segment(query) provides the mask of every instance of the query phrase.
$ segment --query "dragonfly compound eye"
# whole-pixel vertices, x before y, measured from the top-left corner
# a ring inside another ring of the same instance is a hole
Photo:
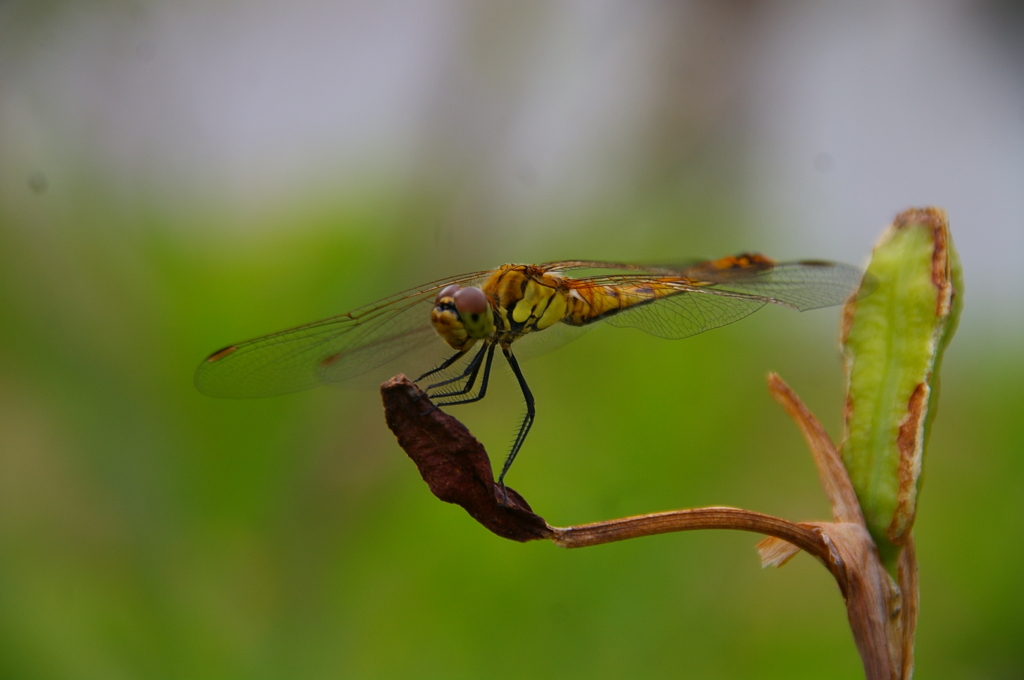
[[[445,298],[453,298],[457,292],[461,290],[461,287],[457,284],[450,284],[442,289],[437,295],[435,300],[435,304],[440,303]]]
[[[472,287],[460,289],[454,292],[453,297],[455,301],[456,307],[461,314],[482,314],[487,310],[488,306],[487,300],[485,295],[479,288]]]
[[[459,316],[470,338],[481,339],[491,334],[494,328],[492,310],[485,294],[479,288],[470,287],[457,290],[453,296]]]

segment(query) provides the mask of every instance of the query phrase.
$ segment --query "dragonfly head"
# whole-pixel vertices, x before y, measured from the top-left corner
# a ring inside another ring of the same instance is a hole
[[[444,288],[438,293],[431,316],[431,321],[438,334],[454,349],[461,351],[469,348],[477,341],[490,336],[495,330],[492,308],[483,291],[475,287],[462,288],[455,283]]]

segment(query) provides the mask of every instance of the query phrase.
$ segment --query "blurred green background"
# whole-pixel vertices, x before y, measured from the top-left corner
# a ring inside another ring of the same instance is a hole
[[[863,264],[887,220],[913,204],[947,207],[969,286],[960,330],[945,360],[940,413],[933,431],[917,525],[922,605],[916,656],[919,678],[1018,678],[1024,676],[1024,461],[1023,284],[1015,254],[1024,246],[1024,100],[1021,16],[1016,4],[949,2],[861,6],[749,3],[293,3],[17,2],[0,2],[0,678],[822,678],[863,677],[839,593],[824,568],[802,555],[781,570],[760,570],[751,535],[706,532],[658,537],[576,551],[503,541],[432,497],[387,430],[375,391],[322,390],[265,400],[215,400],[194,391],[191,374],[204,355],[226,344],[338,313],[428,280],[512,262],[588,258],[667,261],[759,250],[781,259],[824,258]],[[608,327],[523,365],[538,400],[538,421],[508,480],[551,524],[564,525],[674,508],[726,503],[799,520],[827,518],[828,508],[798,431],[766,394],[764,376],[778,370],[838,438],[843,390],[835,309],[804,314],[770,308],[736,325],[677,343]],[[452,410],[500,459],[522,414],[512,376],[502,371],[484,403]]]

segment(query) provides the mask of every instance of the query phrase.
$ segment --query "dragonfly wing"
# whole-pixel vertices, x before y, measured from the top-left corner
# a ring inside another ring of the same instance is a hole
[[[413,379],[455,352],[436,333],[429,322],[429,305],[419,305],[394,320],[393,329],[377,338],[368,341],[358,340],[352,346],[326,357],[317,364],[317,375],[320,383],[329,384],[350,383],[358,387],[373,386],[397,372],[410,372]]]
[[[762,260],[749,267],[722,269],[719,261],[680,268],[670,274],[668,267],[648,267],[662,276],[622,275],[585,278],[589,285],[601,285],[642,287],[646,284],[667,284],[680,289],[676,294],[650,299],[640,294],[635,295],[634,305],[605,319],[611,325],[638,328],[659,337],[679,339],[732,323],[756,311],[768,303],[784,305],[801,311],[841,304],[858,290],[863,274],[858,268],[838,263],[814,262],[775,263]],[[603,263],[609,269],[615,265]]]
[[[713,283],[701,289],[709,292],[717,291],[756,296],[767,302],[788,306],[802,311],[841,304],[857,291],[864,273],[856,267],[839,263],[809,261],[776,264],[769,268],[758,271],[732,270],[714,271],[698,265],[681,271],[682,276]]]
[[[593,327],[593,324],[578,326],[574,326],[563,323],[557,323],[541,331],[529,333],[516,341],[514,347],[516,357],[522,360],[528,360],[547,353],[559,348],[578,338]]]
[[[573,272],[578,278],[595,280],[602,277],[595,273],[603,270],[611,272],[620,271],[626,271],[643,272],[651,275],[656,274],[675,275],[689,267],[707,263],[707,261],[696,258],[686,260],[667,265],[661,265],[648,263],[636,264],[605,261],[585,260],[575,260],[548,262],[538,265],[543,271],[556,273]],[[585,276],[577,276],[582,269],[596,272]]]
[[[430,310],[438,290],[452,283],[475,285],[484,280],[488,272],[477,272],[452,279],[446,279],[398,294],[345,314],[234,345],[214,353],[197,368],[195,378],[196,387],[205,394],[222,397],[261,397],[300,391],[325,383],[344,381],[390,363],[409,352],[433,342],[444,344],[436,336],[430,324]]]
[[[658,337],[669,339],[680,339],[732,323],[758,310],[767,303],[762,299],[743,296],[708,295],[701,290],[693,290],[639,304],[607,318],[606,322],[613,326],[637,328]]]

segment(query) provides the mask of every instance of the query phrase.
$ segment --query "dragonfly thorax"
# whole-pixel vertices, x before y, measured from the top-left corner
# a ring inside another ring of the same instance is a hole
[[[454,349],[460,351],[468,349],[477,341],[491,336],[495,330],[493,312],[485,294],[479,288],[471,287],[462,288],[455,283],[444,288],[438,293],[431,315],[431,322],[436,331],[446,343]]]
[[[494,308],[500,341],[510,343],[525,334],[543,330],[563,320],[567,312],[567,289],[564,278],[557,273],[545,271],[539,267],[531,265],[509,265],[501,266],[482,287]]]

